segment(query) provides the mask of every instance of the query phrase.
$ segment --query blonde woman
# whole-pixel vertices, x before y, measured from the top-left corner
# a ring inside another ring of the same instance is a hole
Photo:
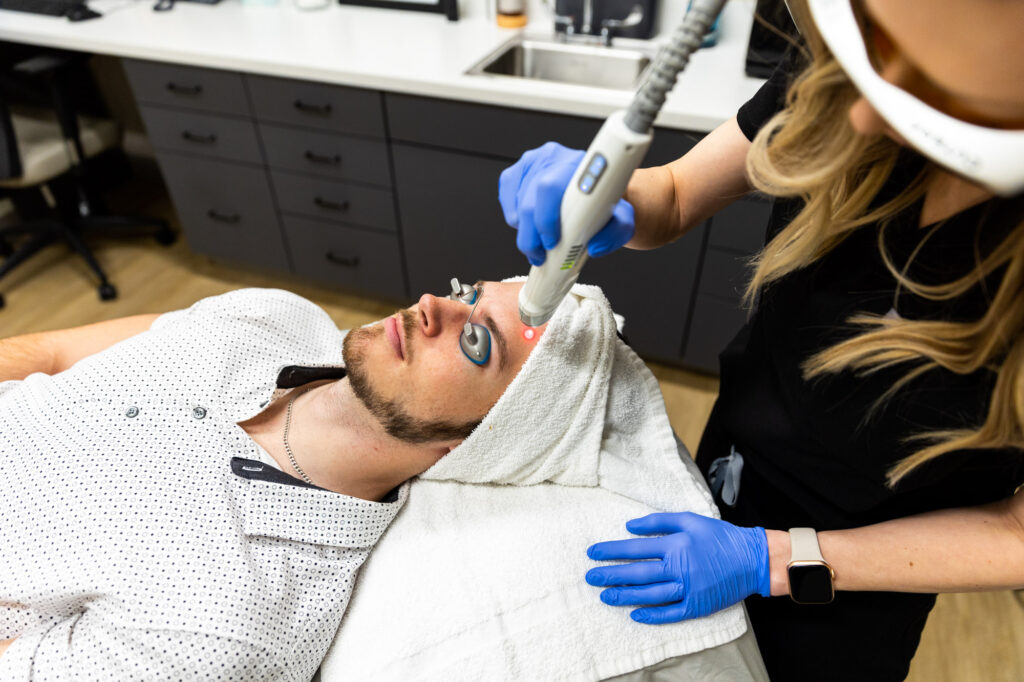
[[[789,2],[802,34],[800,48],[739,113],[673,164],[637,171],[609,224],[589,245],[593,256],[627,245],[644,250],[668,243],[753,188],[775,197],[765,246],[753,264],[747,301],[757,300],[748,323],[722,354],[720,394],[696,456],[722,511],[723,521],[686,514],[660,514],[626,523],[635,538],[595,544],[587,551],[592,560],[629,560],[595,567],[585,576],[609,605],[634,607],[633,620],[653,625],[706,615],[744,599],[771,679],[903,680],[936,593],[1024,587],[1024,408],[1024,155],[988,173],[974,155],[996,157],[1019,145],[1024,134],[1024,0],[854,0]],[[558,240],[559,199],[582,153],[551,144],[530,152],[503,173],[498,194],[508,223],[519,230],[517,246],[536,264]],[[819,21],[821,12],[846,11],[867,75],[843,55],[842,21]],[[941,114],[964,134],[944,137],[928,127]]]

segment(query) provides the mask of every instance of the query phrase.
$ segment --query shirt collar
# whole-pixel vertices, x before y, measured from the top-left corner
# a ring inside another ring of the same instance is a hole
[[[312,486],[296,479],[296,485],[271,480],[256,468],[272,469],[257,461],[234,458],[231,465],[235,472],[230,477],[232,490],[243,516],[243,530],[248,535],[276,537],[304,543],[354,548],[369,548],[375,544],[408,498],[409,482],[403,483],[397,490],[392,502],[377,502],[354,497]],[[282,472],[278,472],[281,476],[292,478]]]

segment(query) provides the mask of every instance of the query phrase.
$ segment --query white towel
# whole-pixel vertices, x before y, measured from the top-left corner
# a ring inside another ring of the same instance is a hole
[[[565,485],[594,486],[598,484],[598,460],[617,336],[616,323],[610,305],[598,287],[577,284],[561,304],[518,374],[480,424],[466,440],[421,476],[428,479],[527,485],[548,481]]]
[[[584,572],[597,564],[586,557],[585,550],[592,542],[628,537],[624,521],[655,511],[692,511],[717,517],[713,501],[694,466],[681,460],[656,379],[638,357],[617,338],[609,304],[598,288],[576,285],[517,377],[474,433],[412,485],[409,501],[367,560],[336,639],[322,664],[322,682],[346,680],[595,680],[634,671],[669,658],[729,642],[747,629],[739,605],[705,618],[666,626],[643,626],[629,619],[629,609],[609,607],[598,600],[599,589],[584,583]]]

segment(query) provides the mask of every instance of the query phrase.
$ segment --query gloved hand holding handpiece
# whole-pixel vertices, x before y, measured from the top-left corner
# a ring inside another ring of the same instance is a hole
[[[517,246],[532,265],[542,265],[546,259],[546,252],[558,244],[561,237],[561,205],[563,196],[573,174],[583,158],[585,152],[568,148],[555,142],[548,142],[542,146],[525,152],[517,162],[503,171],[499,179],[499,200],[507,223],[518,231]],[[588,243],[588,253],[593,257],[604,255],[624,246],[632,237],[635,230],[633,206],[623,199],[618,202],[608,223]]]

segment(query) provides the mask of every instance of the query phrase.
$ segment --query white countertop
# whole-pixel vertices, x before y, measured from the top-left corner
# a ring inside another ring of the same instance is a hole
[[[77,23],[58,18],[0,10],[0,39],[112,55],[340,84],[427,96],[601,118],[629,104],[632,92],[496,76],[465,75],[468,69],[518,33],[514,30],[501,29],[485,17],[471,17],[452,23],[439,14],[337,5],[314,11],[299,11],[288,2],[263,8],[229,0],[211,6],[182,1],[169,12],[152,12],[153,0],[94,0],[90,5],[105,15],[101,18]],[[753,0],[730,0],[721,19],[721,40],[717,46],[697,52],[663,107],[657,125],[707,132],[731,117],[764,81],[744,76],[743,69],[753,10]],[[530,36],[552,36],[546,22],[534,21],[525,30]],[[656,41],[619,41],[619,45],[656,45]]]

